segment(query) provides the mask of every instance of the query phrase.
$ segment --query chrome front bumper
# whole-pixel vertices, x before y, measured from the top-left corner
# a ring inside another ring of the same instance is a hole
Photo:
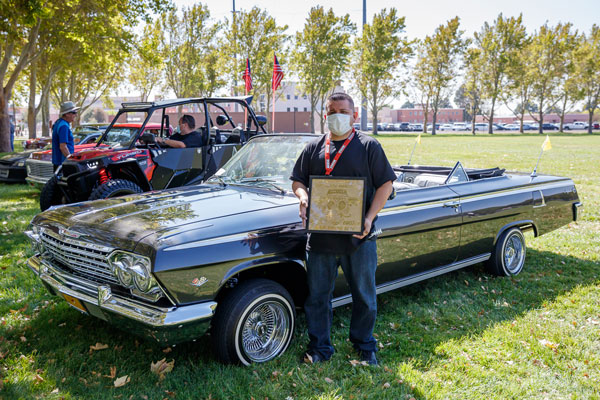
[[[68,296],[76,299],[83,304],[85,311],[70,303],[73,307],[82,312],[107,321],[126,331],[153,338],[161,343],[172,344],[197,338],[206,332],[218,303],[212,301],[183,306],[165,308],[153,307],[144,303],[112,293],[109,285],[101,285],[65,273],[37,255],[28,260],[28,266],[37,275],[52,294],[63,297]]]

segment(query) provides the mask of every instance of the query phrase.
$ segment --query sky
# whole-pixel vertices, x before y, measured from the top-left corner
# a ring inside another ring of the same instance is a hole
[[[367,12],[367,23],[371,20],[373,15],[383,9],[395,7],[401,16],[406,16],[406,34],[409,39],[421,39],[433,33],[435,28],[456,16],[460,17],[461,26],[467,36],[472,37],[474,32],[478,32],[486,21],[491,24],[501,12],[505,17],[523,15],[523,22],[531,34],[547,21],[551,26],[561,22],[572,22],[576,30],[588,32],[594,23],[600,24],[600,0],[501,0],[497,1],[483,0],[415,0],[406,1],[392,0],[366,0]],[[310,8],[319,5],[327,9],[332,8],[337,15],[349,14],[352,21],[361,29],[363,14],[363,0],[326,0],[319,2],[311,0],[235,0],[236,10],[248,10],[255,6],[268,11],[276,20],[279,25],[288,25],[288,34],[292,34],[302,29]],[[234,0],[205,0],[201,3],[207,5],[213,18],[217,20],[231,19]],[[178,7],[188,7],[199,2],[199,0],[173,0]],[[395,107],[401,105],[406,99],[402,98],[393,102]],[[508,109],[499,111],[508,114]]]
[[[455,16],[459,17],[463,28],[469,36],[479,30],[485,21],[492,22],[500,12],[507,16],[516,16],[521,13],[529,32],[533,32],[547,21],[552,25],[561,22],[572,22],[577,30],[589,31],[593,23],[600,24],[600,0],[502,0],[498,1],[480,0],[413,0],[409,1],[387,0],[367,0],[367,23],[376,12],[394,7],[406,18],[406,33],[409,38],[422,38],[433,33],[434,29]],[[308,0],[235,0],[236,10],[248,10],[255,6],[267,10],[281,26],[287,23],[290,34],[302,29],[307,15],[311,7],[320,5],[327,9],[332,8],[339,15],[347,13],[359,27],[362,23],[362,0],[328,0],[319,2]],[[203,0],[203,4],[207,5],[213,18],[221,20],[226,17],[230,18],[234,0]],[[199,2],[192,0],[173,0],[177,7],[190,6]]]

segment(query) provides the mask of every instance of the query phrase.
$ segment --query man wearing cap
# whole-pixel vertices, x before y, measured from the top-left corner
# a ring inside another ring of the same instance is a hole
[[[60,117],[54,124],[52,128],[52,161],[54,169],[55,170],[61,165],[68,156],[74,152],[74,139],[70,125],[75,119],[78,111],[81,107],[76,107],[72,101],[67,101],[62,104],[60,110]]]

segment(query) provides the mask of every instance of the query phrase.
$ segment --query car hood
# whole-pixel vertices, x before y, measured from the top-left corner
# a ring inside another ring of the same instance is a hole
[[[264,189],[235,186],[230,185],[226,187],[208,184],[109,199],[90,202],[83,202],[51,209],[34,217],[32,224],[49,228],[58,231],[66,228],[70,236],[105,246],[133,251],[139,242],[143,241],[145,246],[156,248],[165,247],[260,229],[271,226],[299,223],[296,197],[291,194],[282,195],[277,192]]]
[[[28,150],[23,152],[11,153],[7,154],[1,157],[0,156],[0,161],[4,164],[8,164],[16,162],[25,159],[29,157],[31,153],[35,152],[35,150]]]

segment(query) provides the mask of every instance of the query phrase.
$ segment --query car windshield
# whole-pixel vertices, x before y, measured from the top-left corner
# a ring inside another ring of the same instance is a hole
[[[291,189],[292,182],[289,178],[296,161],[307,143],[316,139],[319,136],[271,135],[262,135],[251,140],[226,163],[208,182],[213,183],[259,186],[273,189],[278,191]]]
[[[74,140],[74,144],[78,144],[84,139],[90,135],[94,133],[98,133],[97,129],[96,131],[81,131],[73,133]]]
[[[131,142],[139,129],[138,127],[125,127],[113,126],[107,134],[103,142],[103,143],[112,147],[128,147]]]

